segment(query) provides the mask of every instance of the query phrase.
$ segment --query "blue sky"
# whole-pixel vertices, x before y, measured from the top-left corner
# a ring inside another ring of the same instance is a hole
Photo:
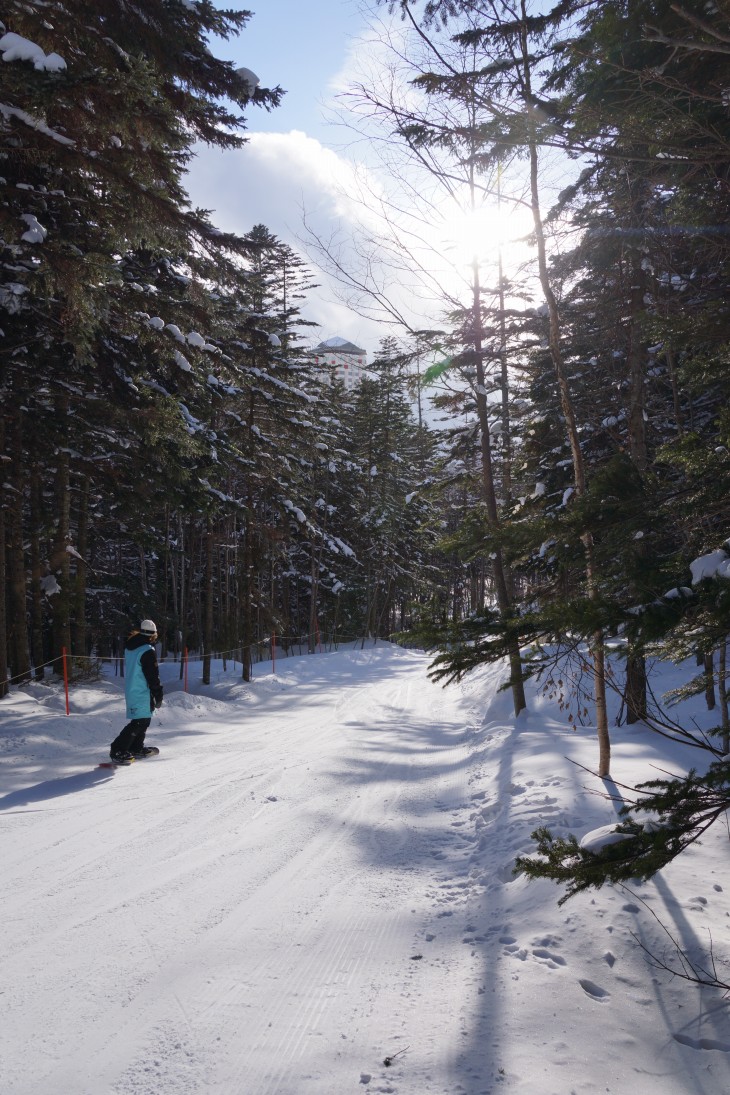
[[[243,234],[260,222],[314,264],[303,248],[303,210],[325,236],[332,231],[347,231],[355,212],[341,191],[351,190],[352,161],[340,149],[344,139],[342,129],[327,122],[325,104],[346,73],[359,36],[367,29],[366,18],[359,13],[358,0],[319,0],[315,5],[297,0],[260,0],[246,29],[235,40],[211,42],[211,49],[219,56],[255,71],[263,86],[280,86],[287,91],[280,107],[271,112],[251,108],[247,116],[248,143],[243,149],[229,152],[200,148],[189,170],[187,185],[193,204],[211,210],[213,221],[222,228]],[[374,353],[382,336],[392,332],[358,316],[337,298],[338,289],[319,271],[312,269],[322,286],[303,307],[304,315],[320,324],[311,337],[315,341],[340,335]]]
[[[384,336],[404,334],[399,326],[356,313],[342,288],[318,267],[319,257],[304,226],[304,217],[321,238],[343,248],[349,270],[356,269],[350,242],[354,236],[371,243],[359,269],[369,271],[415,327],[430,327],[440,322],[447,305],[440,290],[449,285],[456,292],[460,269],[470,270],[475,231],[493,247],[500,230],[494,223],[462,223],[436,211],[424,189],[426,221],[397,226],[395,250],[407,239],[413,261],[402,270],[392,263],[377,214],[378,199],[387,195],[392,181],[380,165],[372,141],[333,121],[336,92],[354,81],[379,81],[381,73],[390,74],[388,37],[398,40],[402,21],[373,0],[320,0],[314,5],[301,0],[263,0],[239,38],[210,44],[215,54],[254,71],[263,86],[281,86],[287,92],[280,107],[270,112],[251,108],[247,116],[248,143],[242,149],[230,151],[200,148],[190,168],[186,185],[194,205],[210,210],[215,225],[242,235],[261,223],[303,257],[321,286],[301,305],[304,317],[319,324],[308,337],[312,344],[339,335],[364,348],[372,357]],[[468,256],[458,255],[460,238],[467,237]],[[405,190],[405,207],[411,202],[412,191]],[[369,29],[374,17],[380,24],[376,32]],[[425,245],[419,253],[418,237]]]
[[[351,40],[364,28],[364,19],[359,13],[357,0],[317,0],[312,5],[303,0],[260,0],[249,5],[253,15],[240,38],[219,45],[216,53],[252,69],[265,87],[282,86],[287,92],[280,107],[270,113],[251,111],[247,120],[250,131],[286,132],[292,129],[303,129],[310,135],[327,137],[319,103],[326,96],[328,83],[340,73],[346,63]]]

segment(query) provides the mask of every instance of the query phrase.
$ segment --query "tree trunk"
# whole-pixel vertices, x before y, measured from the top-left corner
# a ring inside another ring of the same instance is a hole
[[[205,549],[204,588],[203,634],[202,683],[209,686],[211,680],[211,661],[213,638],[214,597],[213,592],[213,532],[211,519],[209,514],[206,519]]]
[[[44,674],[43,607],[41,583],[42,569],[41,537],[43,529],[43,507],[41,475],[38,466],[34,465],[31,474],[30,501],[31,508],[30,527],[31,579],[31,648],[36,680],[43,680]]]
[[[319,575],[319,567],[317,555],[318,554],[313,543],[311,548],[310,563],[310,594],[309,633],[308,648],[310,654],[315,652],[317,643],[318,617]]]
[[[247,514],[244,531],[243,573],[242,592],[243,599],[242,612],[242,628],[243,638],[242,661],[242,680],[251,681],[252,652],[251,648],[253,627],[252,604],[252,581],[253,559],[251,522],[252,518],[252,498],[249,493]]]
[[[477,382],[475,396],[480,429],[482,494],[490,526],[498,535],[500,523],[495,484],[483,355],[481,308],[481,285],[478,261],[475,257],[472,263],[473,322],[473,341]],[[491,563],[498,609],[503,619],[508,619],[512,613],[511,581],[504,563],[501,545],[497,544],[493,550]],[[521,657],[517,638],[509,640],[508,655],[513,705],[515,717],[526,707]]]
[[[87,655],[86,603],[87,581],[88,529],[89,479],[85,476],[80,484],[76,544],[76,549],[80,558],[76,559],[76,573],[73,603],[74,603],[73,639],[74,650],[77,655]]]
[[[58,675],[63,675],[62,648],[71,654],[70,607],[70,559],[68,551],[70,527],[70,473],[68,453],[59,448],[57,455],[57,465],[55,481],[55,514],[56,526],[50,570],[57,580],[61,590],[52,597],[53,615],[53,646],[54,672]],[[56,404],[56,415],[59,423],[65,423],[68,410],[68,397],[61,393]]]
[[[646,275],[634,249],[631,253],[630,280],[630,317],[627,362],[629,389],[628,437],[630,458],[640,475],[644,478],[648,465],[648,457],[645,415],[645,366],[646,354],[642,332],[642,318],[647,310],[644,301],[646,289]],[[627,723],[632,724],[646,717],[647,707],[647,684],[645,660],[642,654],[632,652],[627,660],[625,693],[624,697],[627,709]],[[632,200],[632,220],[638,232],[644,228],[644,188]],[[644,550],[640,541],[635,547],[637,555],[644,555]],[[633,584],[632,592],[639,600],[642,592]]]
[[[7,567],[8,592],[6,629],[7,633],[8,654],[14,680],[19,683],[28,681],[31,677],[31,665],[28,640],[28,628],[23,528],[25,484],[21,411],[16,411],[13,421],[10,440],[12,473],[10,478],[9,503],[6,511]]]
[[[562,355],[560,318],[557,299],[551,285],[547,262],[545,237],[540,203],[537,141],[533,131],[528,138],[531,204],[537,251],[539,278],[548,309],[550,354],[558,385],[560,402],[572,457],[575,491],[578,497],[584,496],[586,489],[585,466],[571,393]],[[596,630],[592,636],[591,653],[593,664],[594,694],[597,736],[599,745],[599,775],[604,778],[610,774],[610,739],[607,715],[604,638],[601,630]],[[523,91],[528,111],[533,100],[530,68],[532,61],[527,32],[528,19],[524,0],[522,0],[522,53],[524,86]],[[581,538],[584,547],[587,591],[590,600],[598,597],[598,589],[592,533],[587,529]]]
[[[9,689],[8,676],[7,625],[6,596],[6,522],[5,497],[6,492],[2,491],[0,495],[0,698],[7,696]],[[4,423],[0,419],[0,468],[4,467],[6,456],[4,449],[5,435]]]
[[[631,460],[643,477],[648,465],[645,413],[645,368],[646,352],[642,335],[641,317],[647,312],[644,300],[646,288],[646,276],[635,254],[631,263],[630,314],[629,337],[627,356],[627,363],[629,387],[629,404],[628,427],[629,449]],[[637,230],[641,230],[644,219],[639,208],[633,212],[633,218],[637,223]]]
[[[190,567],[186,568],[186,559],[187,539],[185,525],[182,514],[178,518],[178,577],[179,585],[178,589],[179,603],[179,626],[181,654],[188,645],[189,641],[187,622],[187,599],[186,595],[187,585],[187,578],[186,569],[193,569]],[[184,660],[181,656],[181,673]]]
[[[502,241],[498,246],[498,292],[499,314],[500,372],[501,398],[501,417],[503,452],[502,489],[505,502],[509,505],[512,499],[512,460],[513,456],[512,431],[509,396],[510,392],[507,349],[505,282],[503,264]],[[498,210],[501,214],[501,165],[498,166],[497,189]],[[510,594],[514,599],[514,589],[510,589]]]
[[[714,657],[712,652],[704,656],[705,691],[706,705],[708,710],[714,710],[716,703],[716,699],[714,683]]]
[[[161,644],[161,660],[165,659],[168,652],[168,645],[169,603],[172,589],[173,577],[171,562],[170,537],[170,509],[166,503],[165,508],[165,537],[163,583],[164,587],[162,609],[161,629],[159,633]]]
[[[722,739],[724,756],[730,752],[730,723],[728,707],[727,682],[727,637],[724,637],[719,649],[718,680],[718,689],[721,717]]]
[[[671,342],[667,342],[665,354],[671,382],[675,420],[678,434],[682,435],[684,431],[683,413],[682,415],[680,396],[675,353]]]
[[[626,668],[626,679],[624,697],[626,707],[628,724],[633,724],[647,717],[647,702],[646,689],[647,683],[645,657],[638,653],[630,653],[627,659]]]
[[[252,602],[253,598],[253,537],[254,503],[252,490],[249,484],[247,495],[247,503],[243,534],[244,541],[243,556],[243,581],[238,583],[242,598],[241,611],[241,627],[243,640],[242,657],[242,680],[251,681],[253,626]],[[256,418],[256,399],[255,394],[252,390],[249,395],[248,421],[250,446]],[[249,449],[250,458],[255,459],[253,450]]]

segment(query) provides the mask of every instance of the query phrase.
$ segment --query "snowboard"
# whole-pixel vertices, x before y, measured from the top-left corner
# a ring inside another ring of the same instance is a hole
[[[160,751],[157,747],[149,747],[152,751],[145,756],[133,757],[126,761],[120,762],[110,760],[105,762],[101,762],[98,766],[100,768],[105,768],[113,769],[130,766],[135,762],[139,760],[145,760],[158,755]]]

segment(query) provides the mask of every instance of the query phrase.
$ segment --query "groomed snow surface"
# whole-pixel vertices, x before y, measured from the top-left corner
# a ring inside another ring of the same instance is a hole
[[[674,961],[674,951],[656,916],[696,960],[714,953],[720,975],[730,976],[728,834],[722,823],[652,883],[627,891],[608,887],[558,906],[555,885],[512,877],[514,856],[531,848],[530,833],[540,824],[580,836],[615,820],[605,784],[578,765],[595,768],[597,750],[592,730],[570,731],[562,715],[532,688],[529,713],[515,723],[498,667],[487,667],[445,690],[429,681],[425,654],[381,645],[286,659],[256,667],[256,679],[245,685],[238,666],[216,663],[213,685],[181,688],[178,665],[163,665],[167,698],[147,737],[161,748],[161,757],[118,770],[97,768],[124,719],[121,681],[112,677],[72,689],[72,716],[65,717],[62,691],[53,683],[28,685],[0,702],[0,782],[2,883],[0,989],[0,1088],[4,1095],[461,1095],[726,1095],[730,1090],[730,1006],[716,990],[700,989],[653,967],[633,935],[658,956]],[[614,728],[614,778],[618,784],[685,770],[703,758],[638,728]]]

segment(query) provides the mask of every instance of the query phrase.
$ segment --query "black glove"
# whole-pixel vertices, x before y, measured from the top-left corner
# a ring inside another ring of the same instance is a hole
[[[157,709],[161,707],[163,700],[163,691],[162,686],[152,694],[152,702],[153,708]]]

